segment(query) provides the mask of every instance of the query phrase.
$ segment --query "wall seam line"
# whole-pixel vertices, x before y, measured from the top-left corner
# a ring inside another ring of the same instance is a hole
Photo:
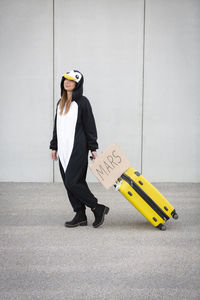
[[[52,27],[53,33],[53,54],[52,52],[53,58],[53,72],[52,77],[53,81],[52,85],[53,95],[53,121],[54,123],[55,109],[55,89],[54,85],[55,79],[55,26],[54,22],[55,18],[55,3],[54,1],[56,0],[53,0],[53,29]],[[53,182],[55,182],[55,163],[53,160]]]
[[[146,35],[145,37],[146,31],[146,0],[144,0],[143,17],[143,59],[142,76],[142,110],[141,127],[141,173],[143,173],[143,156],[144,138],[144,90],[145,80],[144,76],[145,68],[145,41]]]

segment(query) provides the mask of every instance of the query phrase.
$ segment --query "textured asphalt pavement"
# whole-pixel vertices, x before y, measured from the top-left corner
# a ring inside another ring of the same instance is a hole
[[[164,232],[154,228],[125,198],[113,189],[107,191],[98,183],[90,184],[91,189],[100,202],[110,207],[110,213],[106,215],[104,224],[96,229],[92,227],[93,213],[87,208],[88,222],[87,227],[65,228],[63,225],[66,220],[70,220],[74,215],[67,198],[63,183],[0,183],[0,299],[5,300],[26,300],[30,299],[55,300],[87,300],[180,299],[200,299],[200,184],[189,184],[161,183],[156,185],[176,209],[179,215],[179,220],[170,219],[166,224],[168,229]]]

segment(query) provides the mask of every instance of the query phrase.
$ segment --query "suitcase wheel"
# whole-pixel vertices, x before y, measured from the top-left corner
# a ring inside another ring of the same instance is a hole
[[[173,217],[174,219],[178,219],[178,214],[174,214]]]
[[[166,230],[166,226],[164,224],[160,224],[156,227],[158,228],[162,231],[165,231]]]
[[[175,210],[172,212],[172,216],[176,221],[178,219],[178,215]]]

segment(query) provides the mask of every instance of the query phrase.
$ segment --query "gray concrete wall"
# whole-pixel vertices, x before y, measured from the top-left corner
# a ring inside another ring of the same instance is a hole
[[[142,46],[143,38],[143,2],[138,0],[136,1],[110,1],[104,0],[100,1],[86,0],[88,1],[77,0],[75,6],[73,1],[60,0],[55,2],[55,70],[56,84],[55,95],[56,101],[60,96],[60,91],[58,88],[60,81],[60,75],[64,73],[69,69],[74,68],[80,69],[85,76],[85,86],[84,93],[89,99],[92,105],[96,120],[98,131],[99,152],[103,151],[107,146],[114,141],[119,145],[130,159],[135,168],[140,168],[141,160],[141,117],[142,113],[140,104],[142,100],[142,56],[143,50]],[[88,175],[88,180],[91,181],[95,179],[89,170]],[[56,167],[56,180],[60,179],[59,171]],[[78,10],[78,18],[75,17]]]
[[[200,123],[198,97],[199,93],[200,45],[199,41],[200,5],[198,0],[168,1],[161,0],[107,1],[77,0],[75,4],[72,0],[42,1],[4,1],[0,1],[1,48],[0,52],[1,72],[0,78],[1,90],[1,164],[0,181],[45,181],[60,180],[57,162],[54,169],[49,156],[48,146],[52,133],[53,112],[60,95],[59,85],[62,74],[72,68],[79,68],[85,75],[85,93],[92,105],[98,129],[100,152],[113,141],[119,144],[135,168],[142,170],[145,176],[152,181],[181,181],[198,182],[200,178],[198,166],[200,161],[199,134]],[[88,181],[96,181],[89,170]]]
[[[0,181],[52,181],[52,164],[49,159],[49,153],[48,149],[49,137],[52,125],[53,106],[52,81],[53,68],[52,44],[52,1],[44,0],[43,1],[37,0],[31,1],[21,0],[17,1],[9,0],[1,0],[0,3],[0,63],[1,67],[0,80],[1,108],[0,112],[1,130]]]
[[[200,106],[199,102],[200,86],[199,74],[200,66],[200,1],[196,0],[189,1],[187,0],[165,1],[157,0],[148,0],[146,7],[145,61],[144,116],[143,173],[153,181],[199,181],[200,177]]]

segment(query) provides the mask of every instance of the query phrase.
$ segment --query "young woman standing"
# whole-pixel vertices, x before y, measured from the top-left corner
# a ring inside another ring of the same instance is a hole
[[[54,122],[53,137],[50,143],[51,155],[52,159],[55,161],[59,158],[59,165],[62,179],[68,194],[68,197],[73,208],[76,213],[73,219],[64,223],[66,227],[74,227],[87,225],[86,206],[90,208],[94,214],[95,219],[93,226],[96,228],[103,224],[105,215],[109,212],[109,208],[98,203],[98,201],[91,192],[86,182],[86,178],[88,163],[88,153],[90,149],[94,160],[97,156],[96,150],[98,149],[97,136],[97,132],[94,118],[91,106],[88,99],[83,96],[83,85],[84,79],[82,73],[76,70],[72,70],[63,75],[61,82],[61,98],[57,104],[55,118]]]

